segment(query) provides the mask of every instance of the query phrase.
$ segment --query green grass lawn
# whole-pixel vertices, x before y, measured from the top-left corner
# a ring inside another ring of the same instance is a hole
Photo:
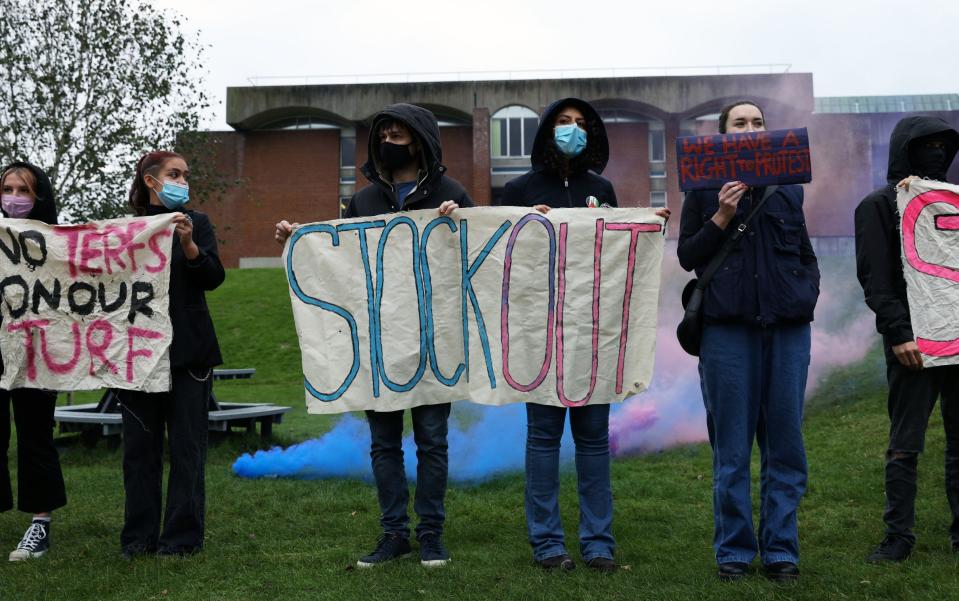
[[[797,586],[774,586],[757,574],[738,584],[722,584],[715,577],[710,543],[712,532],[710,458],[708,446],[698,445],[613,462],[619,573],[609,575],[590,574],[582,565],[572,574],[546,574],[532,566],[522,511],[523,478],[519,473],[477,485],[451,485],[447,500],[447,543],[454,560],[446,569],[428,571],[412,560],[367,571],[353,570],[354,559],[371,549],[379,529],[374,487],[361,481],[240,480],[229,472],[238,454],[261,447],[260,439],[237,434],[213,440],[207,470],[207,538],[204,552],[192,558],[121,560],[118,541],[123,501],[119,451],[102,444],[90,450],[71,437],[59,438],[70,503],[54,515],[52,553],[39,560],[16,565],[0,560],[0,600],[162,599],[183,600],[392,599],[950,599],[959,597],[959,558],[948,552],[948,510],[943,492],[943,441],[941,419],[934,417],[920,475],[918,543],[912,559],[899,566],[871,566],[862,560],[882,535],[882,471],[887,425],[879,355],[875,351],[863,363],[832,374],[809,404],[805,429],[810,468],[810,487],[799,512],[803,577]],[[300,382],[299,359],[283,275],[279,270],[231,271],[224,287],[210,297],[228,367],[257,367],[253,381],[217,384],[220,399],[279,402],[295,408],[275,431],[278,442],[288,444],[322,434],[336,418],[306,415]],[[565,473],[562,483],[563,516],[574,557],[577,514],[574,475]],[[0,554],[13,549],[27,524],[27,517],[14,511],[0,514]],[[17,466],[11,450],[11,470]]]

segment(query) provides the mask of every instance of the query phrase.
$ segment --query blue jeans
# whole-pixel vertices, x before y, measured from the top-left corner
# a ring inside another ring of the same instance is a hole
[[[708,325],[704,327],[699,368],[713,462],[714,547],[717,563],[751,562],[759,552],[765,565],[780,562],[799,563],[797,509],[807,483],[807,467],[801,429],[804,396],[810,355],[810,328],[808,324],[761,328],[742,325]],[[758,543],[754,533],[750,489],[751,484],[750,461],[754,438],[758,444],[761,458],[760,489],[760,531]]]
[[[613,508],[610,477],[609,424],[609,404],[599,404],[569,408],[571,430],[576,448],[575,457],[580,507],[579,535],[581,555],[586,562],[598,557],[613,558],[615,543],[611,531]],[[565,547],[559,507],[559,451],[567,412],[566,408],[527,403],[527,425],[525,506],[529,539],[536,561],[568,553]]]
[[[451,405],[447,403],[411,408],[414,438],[417,448],[417,481],[413,507],[419,518],[416,528],[417,538],[427,531],[442,535],[445,518],[444,500],[447,486],[448,468],[448,447],[447,443],[448,421]],[[385,533],[409,537],[407,506],[409,494],[403,459],[402,441],[403,433],[403,410],[391,412],[366,411],[371,433],[371,459],[381,513],[381,525]]]

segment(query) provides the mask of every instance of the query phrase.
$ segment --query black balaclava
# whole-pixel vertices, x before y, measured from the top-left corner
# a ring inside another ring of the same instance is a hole
[[[383,167],[391,171],[402,168],[408,165],[417,158],[409,151],[413,143],[405,145],[396,144],[388,142],[381,142],[379,154]]]
[[[948,162],[948,146],[951,142],[945,135],[939,134],[918,138],[912,141],[909,146],[909,161],[916,174],[923,177],[939,181],[945,181],[949,166]],[[936,145],[927,143],[933,141],[941,143]]]

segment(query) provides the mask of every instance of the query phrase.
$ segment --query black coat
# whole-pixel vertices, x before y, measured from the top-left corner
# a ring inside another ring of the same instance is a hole
[[[400,206],[390,175],[379,163],[379,126],[388,119],[394,119],[407,124],[419,145],[419,177],[415,188],[404,200],[402,207],[403,211],[411,210],[437,208],[446,200],[454,201],[466,209],[474,204],[461,184],[445,175],[447,169],[442,163],[442,153],[438,123],[432,112],[414,105],[401,103],[388,106],[373,118],[368,143],[368,159],[360,171],[373,184],[355,193],[350,202],[345,217],[365,217],[397,212]]]
[[[566,98],[553,103],[544,111],[539,124],[531,153],[532,170],[506,183],[500,203],[506,206],[533,206],[541,204],[554,208],[586,207],[588,198],[592,196],[601,204],[617,207],[617,199],[611,182],[600,175],[608,162],[608,140],[605,128],[599,115],[587,102],[572,98]],[[553,136],[553,124],[560,109],[571,104],[582,112],[587,122],[587,145],[579,157],[570,161],[568,173],[560,173],[547,162],[547,152],[557,152]]]
[[[204,293],[215,289],[225,280],[225,272],[218,255],[216,236],[212,225],[207,215],[191,210],[182,211],[191,218],[193,223],[193,239],[201,251],[195,260],[187,260],[176,234],[173,239],[169,289],[170,311],[173,333],[170,355],[171,368],[211,368],[223,362]],[[148,205],[147,215],[155,215],[171,212],[162,206]]]
[[[885,344],[890,347],[914,340],[901,259],[901,244],[895,185],[905,177],[922,174],[914,172],[909,159],[909,147],[915,139],[941,133],[952,138],[948,158],[950,163],[959,149],[959,133],[943,120],[931,117],[914,116],[905,118],[898,122],[891,135],[887,175],[887,185],[872,192],[861,201],[855,212],[855,228],[857,275],[864,291],[865,301],[875,314],[877,331],[884,337]]]
[[[703,304],[704,319],[711,323],[739,323],[762,326],[790,323],[807,323],[812,321],[819,293],[820,271],[805,224],[803,209],[803,188],[796,185],[780,186],[769,196],[758,214],[750,221],[747,232],[732,250],[705,289]],[[688,271],[694,269],[700,275],[731,234],[749,213],[753,200],[758,201],[764,189],[757,189],[741,199],[735,217],[723,231],[711,219],[719,208],[718,189],[690,191],[684,199],[677,250],[680,265]]]

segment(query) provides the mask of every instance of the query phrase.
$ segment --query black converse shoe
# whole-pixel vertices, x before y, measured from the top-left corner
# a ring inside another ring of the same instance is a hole
[[[50,544],[49,531],[51,522],[42,520],[34,520],[29,527],[15,550],[9,554],[9,562],[16,562],[43,556],[49,550]]]
[[[421,563],[424,567],[441,567],[447,565],[451,560],[450,556],[443,543],[440,536],[433,532],[425,532],[418,537],[420,547]]]
[[[410,544],[408,538],[396,534],[384,533],[378,540],[376,549],[357,561],[357,567],[362,568],[367,568],[396,559],[409,557],[411,550]]]

